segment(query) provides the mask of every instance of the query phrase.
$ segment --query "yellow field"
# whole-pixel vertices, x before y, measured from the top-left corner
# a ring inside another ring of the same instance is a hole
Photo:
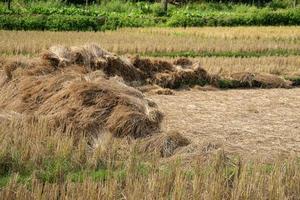
[[[300,27],[246,27],[226,28],[222,27],[212,28],[207,28],[151,28],[129,29],[121,29],[117,31],[95,32],[67,32],[13,31],[0,31],[0,36],[1,40],[0,47],[0,53],[17,54],[35,54],[53,45],[59,44],[71,46],[74,45],[80,45],[86,43],[95,43],[99,44],[107,50],[112,52],[125,54],[129,53],[160,52],[189,51],[261,51],[278,49],[291,50],[300,50]]]

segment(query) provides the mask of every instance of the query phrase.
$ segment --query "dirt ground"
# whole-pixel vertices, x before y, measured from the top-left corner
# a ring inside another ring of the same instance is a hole
[[[245,90],[209,91],[201,91],[194,89],[190,91],[182,91],[178,92],[174,95],[151,95],[150,98],[154,100],[165,115],[163,125],[163,129],[168,130],[177,130],[192,140],[192,144],[182,149],[182,153],[195,154],[208,154],[217,149],[222,149],[232,154],[267,159],[280,154],[300,154],[300,88],[296,89],[267,89]]]

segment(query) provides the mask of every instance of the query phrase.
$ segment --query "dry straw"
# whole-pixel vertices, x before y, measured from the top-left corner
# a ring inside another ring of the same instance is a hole
[[[125,80],[140,80],[134,74],[129,72],[126,68],[130,68],[137,71],[133,66],[124,62],[118,57],[109,55],[105,51],[98,47],[91,45],[90,47],[86,46],[80,48],[53,47],[48,51],[43,54],[42,58],[50,63],[48,65],[45,61],[42,66],[25,68],[20,75],[15,77],[13,80],[6,82],[0,90],[2,95],[1,102],[1,107],[6,110],[11,110],[20,113],[28,115],[44,116],[48,118],[53,127],[65,130],[75,130],[88,133],[90,135],[96,135],[100,133],[104,130],[108,130],[118,137],[123,137],[129,135],[133,137],[139,137],[151,134],[159,129],[163,116],[152,103],[150,105],[139,91],[115,79],[109,79],[102,73],[91,72],[93,68],[100,67],[96,61],[103,56],[110,67],[114,69],[110,71],[103,69],[106,75],[116,75],[120,74]],[[18,68],[14,65],[7,75],[9,79],[13,78],[11,74]],[[87,55],[83,61],[77,58]],[[75,54],[71,49],[76,49]],[[89,63],[86,67],[85,63]]]

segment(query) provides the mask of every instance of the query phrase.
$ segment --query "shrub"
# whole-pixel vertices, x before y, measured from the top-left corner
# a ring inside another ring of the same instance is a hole
[[[230,12],[217,12],[205,13],[182,11],[178,11],[174,13],[167,22],[168,26],[178,27],[183,26],[183,27],[190,26],[229,26],[252,25],[300,25],[300,9],[281,10],[273,11],[269,9],[262,9],[255,12],[242,13]]]
[[[11,30],[44,30],[67,31],[75,30],[80,31],[94,30],[95,31],[116,29],[122,27],[142,27],[166,25],[172,27],[190,27],[213,26],[237,26],[268,25],[300,25],[300,8],[288,9],[281,9],[275,10],[271,8],[267,8],[259,9],[255,7],[248,7],[249,11],[245,13],[245,6],[238,6],[233,7],[227,6],[228,11],[202,11],[195,9],[198,6],[192,7],[188,6],[176,9],[171,6],[167,16],[161,10],[158,4],[148,4],[143,2],[139,2],[133,7],[132,3],[127,3],[118,8],[117,7],[109,8],[90,7],[90,9],[85,9],[78,7],[71,6],[67,7],[49,7],[35,6],[27,8],[16,8],[9,10],[0,6],[0,28]],[[118,10],[121,12],[111,12],[108,10]],[[208,8],[217,10],[222,8]],[[125,11],[124,8],[132,9]]]
[[[104,24],[104,20],[100,17],[94,17],[82,16],[78,15],[76,16],[54,15],[47,16],[43,15],[29,16],[22,16],[22,17],[15,15],[2,15],[0,18],[0,29],[17,30],[52,30],[56,31],[63,30],[69,31],[80,30],[86,31],[87,30],[101,30],[101,26]]]

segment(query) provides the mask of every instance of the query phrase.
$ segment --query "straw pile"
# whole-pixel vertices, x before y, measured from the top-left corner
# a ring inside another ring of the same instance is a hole
[[[2,84],[0,91],[1,96],[0,101],[0,108],[3,110],[11,111],[28,116],[42,116],[48,119],[52,128],[58,128],[65,131],[75,130],[75,132],[83,132],[93,136],[108,131],[117,137],[131,136],[135,138],[150,135],[155,132],[159,131],[163,115],[154,103],[144,98],[143,94],[139,91],[125,84],[122,80],[128,81],[130,80],[135,81],[141,79],[141,72],[131,64],[124,61],[120,58],[104,51],[95,46],[88,47],[68,48],[57,46],[44,53],[38,65],[34,66],[29,65],[23,66],[19,64],[7,64],[6,79]],[[119,74],[122,78],[110,77]],[[103,69],[99,72],[97,69]],[[5,77],[2,73],[1,77]]]
[[[168,88],[175,89],[179,88],[185,85],[189,86],[198,85],[204,85],[210,83],[210,77],[208,73],[197,63],[196,63],[189,69],[183,69],[168,73],[160,73],[156,74],[152,82],[164,88]]]
[[[234,85],[234,87],[249,88],[253,87],[270,88],[290,88],[292,84],[290,81],[285,80],[282,78],[278,76],[269,74],[257,74],[246,72],[242,72],[240,73],[236,73],[231,75]]]

